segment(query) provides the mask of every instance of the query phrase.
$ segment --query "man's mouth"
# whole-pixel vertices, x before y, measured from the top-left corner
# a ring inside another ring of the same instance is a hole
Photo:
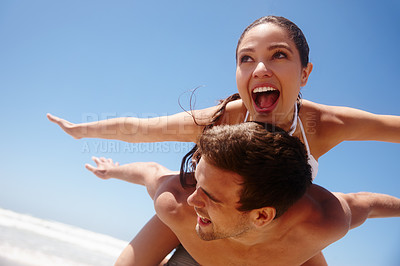
[[[273,110],[278,102],[278,101],[280,94],[279,90],[276,89],[272,87],[266,86],[264,87],[259,87],[255,88],[252,92],[252,97],[256,111],[259,112],[269,112]]]
[[[211,224],[211,220],[208,219],[204,217],[198,216],[198,220],[197,218],[199,224],[203,226],[205,226]]]

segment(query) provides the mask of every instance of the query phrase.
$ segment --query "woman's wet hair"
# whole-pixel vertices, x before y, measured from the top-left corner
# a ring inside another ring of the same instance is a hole
[[[180,180],[183,187],[188,187],[195,186],[194,179],[192,175],[195,169],[196,156],[196,152],[198,148],[197,143],[183,158],[181,162],[180,175]],[[240,99],[240,94],[236,93],[224,99],[219,101],[218,109],[212,116],[208,124],[204,125],[198,123],[195,116],[191,114],[196,125],[200,126],[204,126],[203,131],[207,130],[218,124],[223,116],[225,112],[227,104],[233,101]],[[193,110],[193,106],[191,106],[191,110]]]

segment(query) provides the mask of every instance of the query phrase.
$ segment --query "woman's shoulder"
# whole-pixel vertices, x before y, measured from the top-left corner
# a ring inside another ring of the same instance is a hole
[[[329,105],[318,103],[308,100],[303,99],[302,102],[302,106],[299,112],[303,111],[303,116],[304,114],[313,115],[317,115],[322,117],[320,118],[329,118],[329,116],[331,116],[336,115],[345,111],[349,108],[346,107]]]
[[[299,115],[302,121],[310,146],[311,151],[314,157],[318,158],[342,141],[342,124],[341,115],[347,111],[343,107],[333,106],[317,103],[307,100],[303,100]]]
[[[323,110],[323,105],[307,100],[302,100],[302,104],[299,112],[299,116],[301,120],[306,133],[314,136],[319,132],[320,128],[321,121],[321,117],[324,111]]]
[[[300,113],[301,114],[311,115],[309,114],[319,115],[324,111],[327,106],[322,104],[311,101],[310,100],[302,99]]]
[[[331,124],[338,123],[337,119],[340,114],[343,113],[343,108],[336,106],[327,105],[314,102],[307,100],[302,100],[302,104],[299,115],[303,122],[309,125],[318,126],[317,129],[320,130],[328,126],[330,128]]]
[[[221,122],[221,124],[236,124],[244,122],[247,113],[247,109],[242,100],[238,99],[230,102],[226,105],[226,111],[223,116]]]

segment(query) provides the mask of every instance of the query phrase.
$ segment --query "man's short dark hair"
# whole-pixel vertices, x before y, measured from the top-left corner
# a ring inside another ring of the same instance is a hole
[[[238,211],[248,211],[264,207],[274,207],[276,211],[276,218],[280,216],[298,200],[303,196],[312,182],[311,169],[308,163],[307,152],[303,144],[298,138],[291,136],[283,130],[273,125],[251,122],[241,124],[217,126],[205,130],[199,139],[196,150],[192,158],[194,164],[193,171],[196,163],[201,158],[205,158],[207,162],[221,169],[239,174],[243,179],[242,184],[243,188],[241,192]]]

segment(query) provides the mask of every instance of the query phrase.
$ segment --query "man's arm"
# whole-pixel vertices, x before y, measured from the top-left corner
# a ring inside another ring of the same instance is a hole
[[[163,260],[179,243],[179,241],[173,232],[155,215],[141,230],[122,252],[116,262],[114,266],[132,266],[136,265],[140,266],[153,265],[159,265]]]
[[[132,183],[142,185],[146,187],[151,198],[153,198],[156,190],[162,181],[162,177],[173,172],[159,164],[154,162],[137,162],[123,165],[119,165],[119,163],[114,163],[111,159],[92,157],[93,161],[96,163],[96,167],[86,163],[85,167],[94,174],[100,178],[104,179],[108,179],[113,178],[118,179]]]
[[[136,265],[140,266],[151,265],[158,265],[166,256],[170,252],[179,244],[179,241],[173,232],[155,215],[142,229],[123,251],[116,262],[114,266],[130,266]],[[86,168],[97,176],[103,179],[107,179],[114,178],[126,181],[132,183],[146,186],[148,192],[152,199],[160,185],[171,176],[172,172],[166,168],[156,163],[143,163],[139,162],[122,165],[115,163],[110,159],[93,157],[96,167],[86,164]]]
[[[366,219],[371,218],[399,217],[400,217],[400,199],[389,195],[376,193],[364,192],[360,192],[358,193],[352,193],[348,194],[338,193],[334,193],[337,197],[343,199],[348,207],[351,213],[351,218],[350,229],[357,227],[364,223]]]
[[[318,254],[311,258],[306,262],[301,265],[302,266],[328,266],[328,265],[324,256],[321,250]]]

